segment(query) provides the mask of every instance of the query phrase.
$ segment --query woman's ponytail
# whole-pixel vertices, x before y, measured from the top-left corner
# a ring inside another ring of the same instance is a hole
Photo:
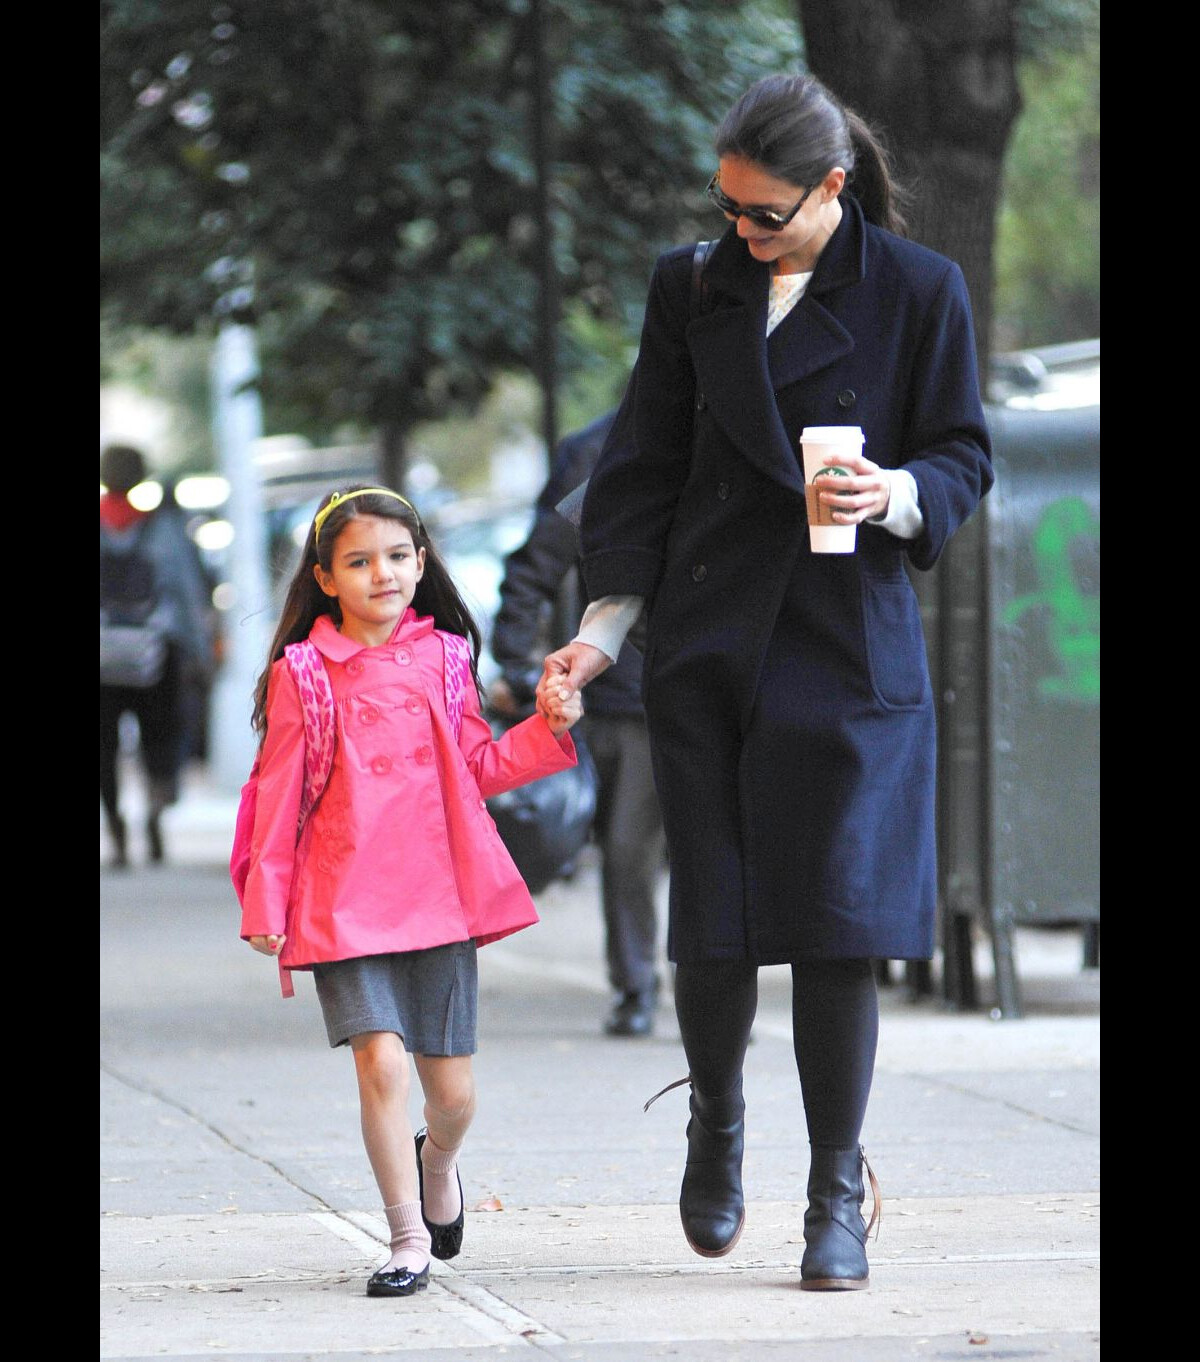
[[[883,145],[866,122],[855,111],[842,106],[855,155],[855,164],[846,186],[859,202],[867,220],[897,235],[907,236],[907,223],[902,211],[907,195],[893,177],[891,158]]]

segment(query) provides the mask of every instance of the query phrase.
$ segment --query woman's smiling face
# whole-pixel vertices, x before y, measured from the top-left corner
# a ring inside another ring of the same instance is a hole
[[[808,197],[788,224],[781,231],[769,231],[753,223],[749,218],[726,213],[726,217],[736,222],[737,233],[746,243],[751,256],[762,263],[777,264],[780,272],[802,272],[812,270],[819,254],[842,215],[837,199],[846,178],[843,170],[834,167],[816,187],[798,186],[774,177],[754,162],[736,155],[727,155],[720,158],[720,189],[731,200],[746,207],[767,208],[785,216],[809,190]]]
[[[341,633],[370,647],[386,642],[395,625],[411,603],[425,566],[425,549],[416,549],[410,529],[397,519],[369,516],[356,516],[346,523],[333,545],[330,570],[326,573],[318,563],[313,570],[324,594],[337,599],[343,616]]]

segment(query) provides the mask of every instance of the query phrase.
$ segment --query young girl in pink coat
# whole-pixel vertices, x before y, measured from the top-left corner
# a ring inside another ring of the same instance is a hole
[[[476,1048],[476,947],[537,922],[533,902],[486,809],[485,798],[575,764],[575,750],[567,731],[582,713],[577,697],[546,707],[496,740],[480,712],[476,671],[480,634],[410,502],[388,489],[357,487],[329,494],[316,514],[256,691],[253,723],[261,736],[258,795],[240,934],[257,951],[277,957],[286,982],[292,969],[312,970],[331,1046],[350,1045],[356,1065],[364,1140],[391,1233],[391,1256],[366,1283],[369,1296],[408,1296],[428,1286],[430,1255],[450,1259],[460,1250],[465,1210],[456,1159],[476,1106],[471,1057]],[[305,769],[304,706],[283,649],[307,637],[320,653],[333,695],[334,760],[327,785],[297,834]],[[462,717],[447,713],[446,666],[466,651],[458,639],[470,640],[472,660],[461,691]],[[425,1128],[414,1137],[407,1118],[410,1053],[424,1094]]]

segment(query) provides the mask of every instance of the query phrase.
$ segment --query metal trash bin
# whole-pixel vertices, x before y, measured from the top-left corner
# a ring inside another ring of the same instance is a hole
[[[971,923],[981,921],[991,935],[1000,1016],[1022,1016],[1012,930],[1018,925],[1080,924],[1084,934],[1083,965],[1099,963],[1099,341],[1052,347],[998,359],[988,412],[997,481],[978,515],[960,532],[939,569],[930,654],[939,700],[941,756],[939,818],[944,991],[949,1003],[976,1006],[970,947]]]

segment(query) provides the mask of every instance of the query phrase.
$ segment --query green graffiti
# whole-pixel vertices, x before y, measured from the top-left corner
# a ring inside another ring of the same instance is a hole
[[[1003,611],[1002,622],[1011,626],[1036,607],[1045,609],[1047,641],[1061,669],[1061,674],[1042,677],[1038,683],[1039,693],[1050,698],[1093,703],[1100,699],[1100,598],[1081,592],[1074,572],[1070,551],[1072,542],[1078,537],[1099,540],[1099,519],[1081,498],[1067,497],[1050,504],[1040,518],[1032,536],[1033,558],[1039,589],[1011,601]]]

